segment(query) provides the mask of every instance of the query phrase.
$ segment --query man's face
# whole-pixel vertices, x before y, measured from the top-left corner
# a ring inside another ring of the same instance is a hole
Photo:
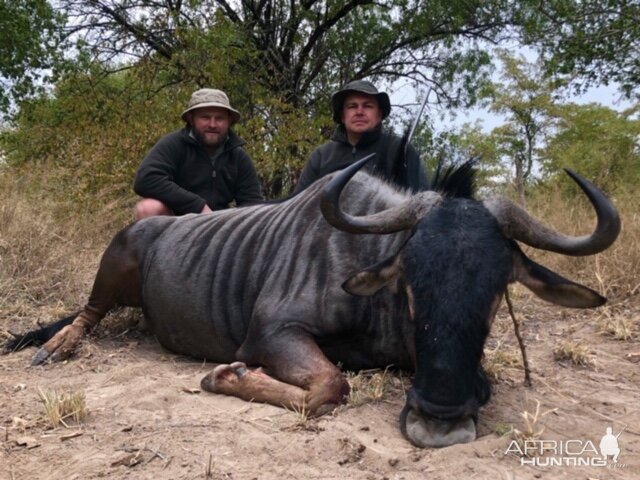
[[[367,131],[374,129],[382,120],[382,112],[379,106],[377,97],[370,95],[359,93],[351,93],[346,96],[343,106],[342,121],[348,133],[359,135]]]
[[[226,137],[228,133],[230,125],[230,115],[228,110],[220,107],[205,107],[196,109],[190,112],[191,118],[190,122],[192,126],[194,135],[199,142],[206,148],[217,148]]]

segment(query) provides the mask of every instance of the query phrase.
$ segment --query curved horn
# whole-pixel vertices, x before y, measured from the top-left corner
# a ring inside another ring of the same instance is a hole
[[[441,200],[441,196],[434,192],[422,192],[413,196],[401,204],[383,211],[367,216],[355,217],[343,212],[339,206],[339,199],[342,191],[348,182],[363,165],[373,157],[375,153],[367,156],[346,168],[326,184],[321,194],[321,211],[327,222],[336,228],[351,233],[367,233],[382,234],[393,233],[412,228],[432,208]]]
[[[541,224],[520,207],[508,199],[503,197],[485,200],[484,204],[497,220],[504,234],[508,237],[522,242],[535,248],[551,251],[567,255],[576,256],[592,255],[607,249],[616,239],[620,231],[621,225],[617,210],[605,195],[594,185],[570,169],[565,169],[566,173],[574,180],[588,197],[596,212],[597,218],[597,226],[592,234],[577,237],[565,235],[555,231]]]

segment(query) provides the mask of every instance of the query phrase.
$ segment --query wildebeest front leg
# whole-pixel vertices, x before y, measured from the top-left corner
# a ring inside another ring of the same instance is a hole
[[[138,267],[137,251],[128,241],[127,233],[129,229],[125,229],[117,234],[103,254],[88,303],[70,325],[64,327],[42,346],[32,359],[32,365],[39,365],[47,360],[54,361],[60,361],[69,357],[75,350],[78,344],[86,332],[93,327],[105,316],[108,311],[116,305],[131,306],[141,306],[141,292]]]
[[[252,371],[247,369],[244,363],[238,362],[228,365],[221,365],[203,379],[201,385],[207,391],[235,396],[248,401],[256,401],[307,412],[314,415],[321,415],[345,402],[349,393],[349,385],[341,371],[327,359],[311,336],[301,331],[279,332],[268,339],[263,339],[259,342],[246,342],[239,351],[237,357],[250,364],[259,364],[267,368],[273,377],[267,375],[261,371]]]
[[[210,373],[202,379],[201,384],[203,389],[211,392],[238,397],[246,401],[253,401],[272,404],[278,406],[296,409],[305,404],[307,392],[302,388],[284,383],[269,376],[261,369],[251,370],[242,362],[235,362],[229,365],[225,364],[219,365]]]

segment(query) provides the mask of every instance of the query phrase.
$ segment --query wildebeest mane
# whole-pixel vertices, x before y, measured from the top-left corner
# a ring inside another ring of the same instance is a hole
[[[461,163],[453,163],[445,166],[445,161],[441,158],[428,184],[427,190],[431,190],[436,191],[448,197],[467,198],[473,198],[476,190],[476,165],[479,158],[475,157]],[[401,141],[394,160],[391,177],[396,184],[405,185],[408,183],[407,153],[408,139],[411,128],[407,128],[402,136]],[[377,162],[383,162],[385,159],[378,159]],[[383,171],[381,163],[379,171]]]
[[[460,164],[444,165],[444,160],[440,160],[429,182],[429,190],[436,191],[448,197],[465,198],[474,198],[476,187],[476,175],[477,171],[476,166],[478,159],[477,157],[468,160]]]

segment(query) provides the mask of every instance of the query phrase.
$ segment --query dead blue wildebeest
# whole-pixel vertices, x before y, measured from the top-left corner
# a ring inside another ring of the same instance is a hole
[[[355,370],[394,365],[416,373],[400,418],[401,431],[417,446],[443,446],[475,440],[478,409],[489,400],[490,386],[481,366],[482,349],[499,304],[509,282],[521,282],[541,298],[562,306],[584,308],[602,305],[606,300],[593,290],[565,279],[526,257],[516,242],[567,255],[591,255],[607,249],[619,234],[620,222],[615,208],[595,186],[574,173],[568,172],[592,202],[598,219],[594,233],[580,237],[565,236],[542,225],[506,198],[494,198],[481,202],[470,199],[474,172],[467,164],[443,177],[441,192],[405,193],[366,173],[358,172],[362,162],[319,180],[302,193],[284,202],[183,217],[154,217],[137,222],[117,234],[103,256],[87,306],[78,315],[16,340],[14,344],[44,337],[46,342],[34,358],[34,363],[68,358],[83,335],[115,305],[139,306],[161,344],[174,352],[221,363],[201,381],[207,391],[319,413],[345,401],[350,386],[336,364]],[[245,365],[265,367],[271,376],[250,370]]]

